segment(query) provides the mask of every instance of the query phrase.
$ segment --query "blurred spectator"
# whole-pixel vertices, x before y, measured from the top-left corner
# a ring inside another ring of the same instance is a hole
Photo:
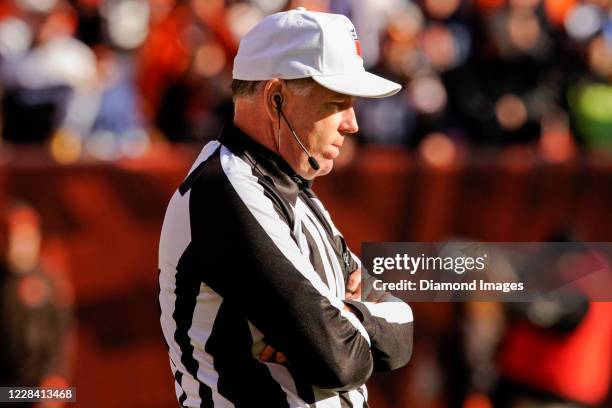
[[[225,9],[222,2],[216,1],[206,2],[196,1],[182,2],[170,1],[165,3],[166,8],[152,19],[151,33],[140,52],[139,81],[146,113],[153,124],[171,141],[205,141],[216,137],[223,123],[231,119],[233,112],[229,87],[231,80],[231,66],[239,37],[264,16],[262,12],[246,4],[238,3]]]
[[[0,58],[0,75],[4,90],[2,109],[4,121],[3,138],[13,143],[30,143],[46,141],[60,126],[80,135],[88,131],[95,116],[95,90],[97,78],[94,54],[87,46],[72,36],[76,27],[76,15],[73,8],[63,0],[32,1],[28,0],[16,0],[16,16],[0,21],[0,44],[4,44]]]
[[[0,22],[0,73],[4,90],[3,105],[4,139],[16,144],[46,141],[53,136],[52,153],[60,161],[76,160],[82,153],[101,159],[111,159],[142,154],[148,145],[148,135],[144,132],[142,119],[137,109],[139,99],[134,83],[133,62],[130,53],[144,41],[147,31],[149,5],[146,0],[106,1],[79,0],[74,3],[75,8],[65,0],[50,0],[40,3],[23,0],[15,1],[15,15]],[[87,44],[75,38],[78,33]]]
[[[507,408],[525,406],[555,406],[561,408],[591,407],[600,404],[609,393],[612,374],[612,304],[604,302],[593,302],[581,294],[559,291],[554,297],[529,303],[512,303],[505,305],[508,321],[505,333],[501,341],[498,363],[499,380],[493,394],[494,407]],[[554,242],[577,242],[569,232],[561,231],[551,235],[548,240]],[[591,256],[589,251],[585,250],[584,256]]]
[[[133,69],[132,57],[117,51],[107,45],[99,44],[93,49],[97,59],[97,67],[99,75],[99,102],[95,118],[85,139],[85,149],[88,154],[98,159],[109,160],[117,159],[121,157],[136,157],[146,153],[149,145],[149,138],[144,129],[143,119],[138,108],[138,97]]]
[[[12,208],[2,217],[0,234],[2,246],[0,250],[0,334],[3,344],[0,354],[0,386],[40,386],[51,379],[65,378],[68,369],[65,364],[69,363],[66,336],[72,317],[72,290],[66,279],[60,274],[53,274],[41,265],[39,257],[41,234],[39,217],[31,207],[21,204]]]
[[[501,348],[499,365],[500,381],[493,396],[494,406],[500,408],[526,406],[585,407],[596,406],[606,398],[610,388],[612,357],[612,325],[610,304],[602,302],[590,302],[574,297],[551,301],[515,305]]]
[[[100,0],[74,0],[73,4],[76,9],[78,19],[75,36],[88,46],[93,48],[95,46],[104,42],[104,33],[103,18],[99,6],[101,2]]]

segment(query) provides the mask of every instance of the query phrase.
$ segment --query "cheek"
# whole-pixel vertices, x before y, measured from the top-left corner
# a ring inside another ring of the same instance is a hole
[[[328,117],[319,121],[315,123],[314,132],[312,133],[316,134],[316,138],[315,145],[320,146],[328,146],[336,140],[337,136],[338,125],[332,117]]]

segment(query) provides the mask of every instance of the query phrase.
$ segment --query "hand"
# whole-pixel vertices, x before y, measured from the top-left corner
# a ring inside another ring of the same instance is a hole
[[[287,365],[288,361],[286,357],[283,353],[277,351],[272,347],[267,344],[259,354],[259,357],[262,362],[272,362],[283,365]]]
[[[345,300],[361,300],[361,268],[358,268],[349,275],[346,285]]]

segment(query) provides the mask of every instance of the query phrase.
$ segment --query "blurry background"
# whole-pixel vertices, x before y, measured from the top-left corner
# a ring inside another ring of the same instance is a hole
[[[456,238],[490,241],[534,241],[557,240],[612,241],[612,6],[609,0],[250,0],[1,0],[0,7],[0,252],[2,260],[0,271],[0,385],[76,385],[78,407],[177,407],[169,364],[158,323],[157,290],[157,246],[165,205],[204,143],[212,139],[232,116],[230,89],[232,60],[241,36],[267,14],[298,6],[348,15],[358,28],[366,68],[405,85],[402,91],[391,98],[358,101],[359,134],[346,142],[333,174],[317,181],[315,187],[356,253],[362,241],[436,241]],[[610,392],[612,357],[612,308],[609,303],[555,302],[515,305],[441,303],[412,305],[416,316],[415,347],[412,362],[399,372],[375,376],[369,387],[372,407],[612,407]]]

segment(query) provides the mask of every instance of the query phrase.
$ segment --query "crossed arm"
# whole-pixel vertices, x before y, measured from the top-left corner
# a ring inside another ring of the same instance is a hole
[[[396,369],[406,364],[411,355],[412,345],[412,314],[410,308],[398,299],[392,298],[386,292],[372,290],[367,293],[366,298],[370,304],[375,304],[387,302],[396,302],[395,307],[387,308],[387,313],[400,314],[400,318],[403,324],[391,325],[387,323],[383,330],[388,341],[384,344],[375,344],[372,350],[374,362],[374,368],[383,371]],[[361,308],[356,303],[361,303],[362,295],[362,269],[358,268],[350,274],[347,280],[346,287],[344,310],[357,316],[362,323],[364,318]],[[282,352],[276,350],[267,344],[259,354],[260,361],[272,362],[284,365],[290,364],[287,358]]]
[[[345,298],[347,300],[361,300],[361,269],[359,268],[350,274],[348,281],[347,279]],[[282,352],[275,350],[271,345],[266,345],[259,354],[260,360],[264,362],[273,362],[284,365],[288,363],[286,356]],[[342,308],[348,313],[357,314],[359,313],[355,307],[347,303]]]
[[[240,306],[245,318],[264,334],[264,340],[273,350],[269,349],[260,357],[292,365],[309,383],[324,389],[345,390],[353,389],[365,383],[374,369],[393,369],[405,364],[410,357],[412,336],[412,315],[408,306],[400,302],[360,302],[352,299],[354,293],[345,301],[332,294],[292,238],[292,233],[273,202],[258,183],[248,176],[229,173],[224,175],[203,173],[194,184],[190,192],[191,226],[193,251],[204,251],[206,256],[197,257],[203,264],[193,265],[202,272],[202,280],[226,301]],[[358,272],[353,272],[348,286],[355,292],[359,290]]]

